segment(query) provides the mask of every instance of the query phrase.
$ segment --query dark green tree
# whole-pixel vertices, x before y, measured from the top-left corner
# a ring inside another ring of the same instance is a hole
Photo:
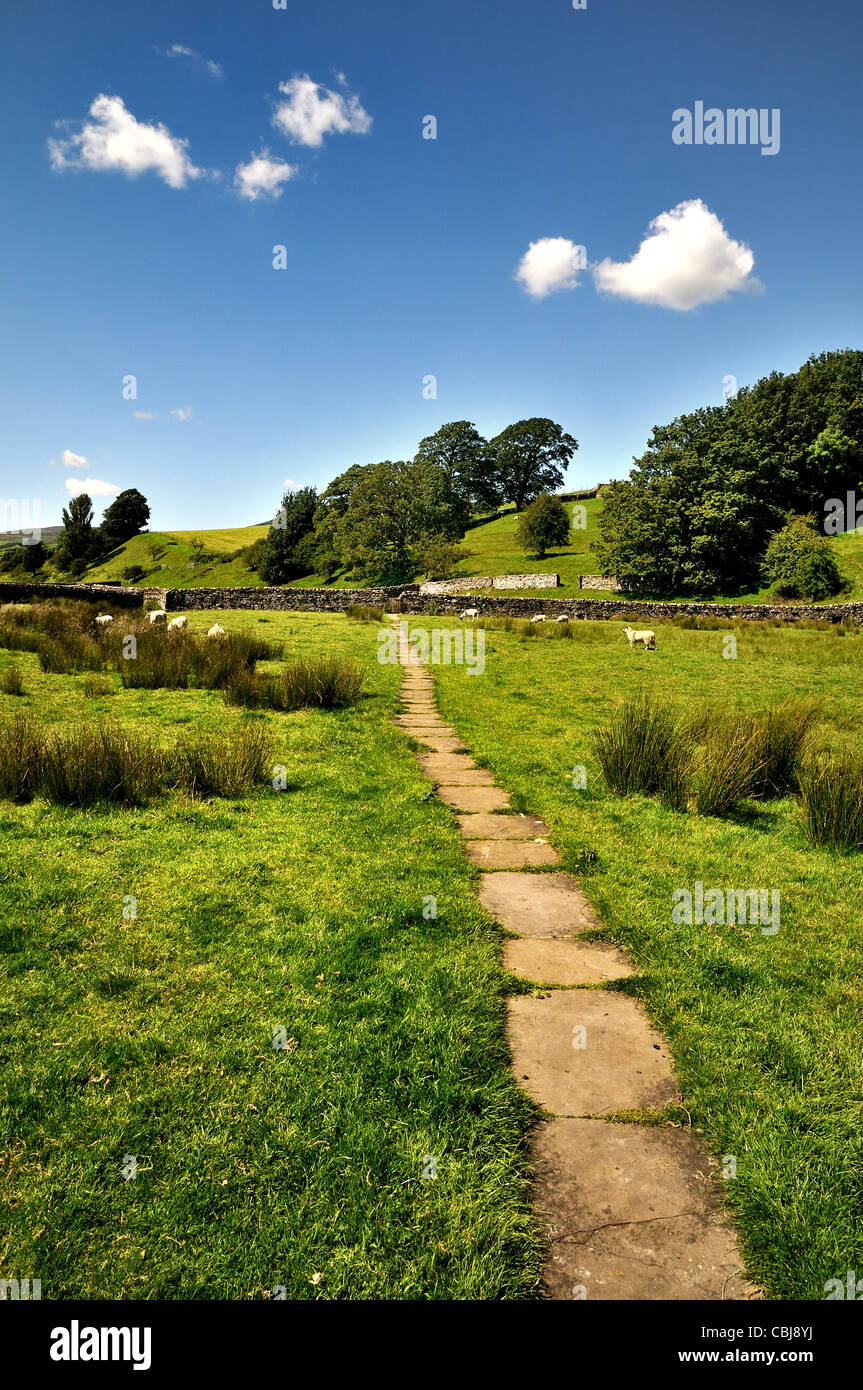
[[[578,446],[577,441],[552,420],[540,417],[519,421],[509,426],[490,442],[497,458],[497,470],[501,491],[506,500],[514,503],[518,511],[540,494],[560,487],[563,482],[565,470]]]
[[[565,504],[560,498],[542,492],[520,515],[517,526],[517,541],[522,550],[535,554],[539,559],[543,559],[550,547],[568,543],[570,533],[570,516]]]
[[[281,584],[310,573],[308,549],[300,551],[300,543],[313,531],[318,499],[316,488],[308,487],[285,493],[280,507],[264,540],[259,561],[259,572],[267,584]]]
[[[818,533],[814,516],[796,516],[789,519],[785,526],[771,537],[765,554],[764,574],[776,593],[785,597],[816,600],[829,598],[840,591],[842,583],[829,540]]]
[[[479,433],[473,423],[466,421],[456,421],[445,425],[420,441],[416,455],[416,462],[430,462],[442,468],[449,478],[454,491],[460,495],[472,511],[486,512],[495,510],[503,499],[496,452]]]
[[[92,499],[85,493],[81,493],[72,498],[67,508],[62,511],[63,529],[56,543],[52,557],[57,569],[82,573],[92,558],[98,546],[98,539],[92,525],[93,515]]]
[[[106,547],[113,550],[144,530],[150,519],[150,509],[146,499],[137,489],[131,488],[120,492],[113,502],[104,511],[101,529]]]

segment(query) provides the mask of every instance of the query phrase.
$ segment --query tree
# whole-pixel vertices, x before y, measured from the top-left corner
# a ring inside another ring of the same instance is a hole
[[[416,462],[430,462],[442,468],[450,478],[453,488],[465,501],[472,511],[491,511],[496,509],[502,499],[496,452],[470,421],[455,421],[443,426],[437,431],[421,440],[416,455]]]
[[[441,580],[450,578],[457,563],[470,558],[471,552],[441,534],[431,535],[424,533],[419,539],[415,547],[415,556],[416,568],[421,571],[427,580]]]
[[[411,577],[417,566],[416,547],[422,535],[438,535],[449,541],[457,541],[463,536],[469,517],[469,506],[444,468],[428,459],[410,461],[384,461],[367,469],[352,490],[349,503],[336,527],[335,538],[336,549],[357,576],[371,580],[401,582]]]
[[[841,591],[842,582],[829,541],[819,533],[813,516],[796,516],[791,518],[782,529],[771,537],[767,547],[764,563],[764,574],[777,593],[786,597],[814,600],[825,599]]]
[[[69,506],[62,511],[63,529],[54,548],[53,559],[58,569],[82,573],[93,556],[97,541],[92,525],[93,509],[91,498],[85,493],[80,493],[71,499]]]
[[[282,584],[311,572],[308,546],[302,551],[299,544],[312,533],[318,501],[317,491],[312,486],[285,493],[280,507],[264,540],[259,563],[259,571],[267,584]]]
[[[514,503],[518,511],[544,491],[549,491],[562,485],[566,468],[578,446],[577,441],[552,420],[545,418],[530,418],[511,425],[491,441],[491,448],[495,451],[501,490],[505,499]]]
[[[146,499],[136,488],[121,491],[114,501],[104,511],[101,529],[106,545],[111,549],[116,548],[141,532],[149,522],[150,509]]]
[[[570,533],[570,516],[562,499],[541,492],[519,517],[517,528],[517,542],[523,550],[532,552],[540,559],[544,558],[549,547],[556,545],[564,545],[568,542]]]
[[[20,573],[33,574],[40,570],[46,562],[48,557],[47,548],[39,541],[32,544],[25,544],[10,546],[0,550],[0,570],[7,573]]]

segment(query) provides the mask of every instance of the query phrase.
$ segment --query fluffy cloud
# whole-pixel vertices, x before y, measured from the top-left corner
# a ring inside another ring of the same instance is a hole
[[[585,250],[568,239],[561,237],[547,237],[531,243],[528,250],[523,256],[515,273],[516,280],[520,281],[530,295],[540,298],[557,291],[575,288],[578,283],[578,271],[586,266]]]
[[[150,420],[159,418],[158,415],[151,412],[137,410],[132,412],[133,418],[145,420]]]
[[[189,57],[195,65],[201,66],[211,75],[218,78],[224,77],[224,73],[221,65],[190,48],[179,44],[173,44],[167,51],[167,57]]]
[[[187,155],[188,141],[173,136],[165,126],[138,122],[120,97],[99,94],[89,109],[90,121],[85,121],[80,131],[66,139],[49,139],[48,145],[52,166],[55,170],[79,169],[119,172],[131,178],[152,170],[172,188],[183,188],[189,180],[202,177],[205,171],[196,167]]]
[[[192,419],[194,413],[191,407],[175,408],[170,411],[171,416],[181,422],[186,422]]]
[[[650,224],[648,234],[629,261],[618,263],[606,258],[592,269],[597,288],[613,295],[677,310],[686,310],[724,298],[731,292],[743,289],[762,289],[761,282],[751,275],[755,256],[747,246],[730,238],[720,220],[699,198],[681,203],[670,211],[661,213]]]
[[[253,201],[263,196],[280,197],[283,190],[281,185],[290,179],[297,171],[296,167],[280,159],[270,157],[269,152],[266,148],[256,155],[252,155],[247,163],[235,166],[234,187],[240,197]]]
[[[61,456],[61,466],[66,469],[82,467],[83,468],[90,467],[89,462],[84,456],[80,456],[66,448]],[[55,459],[50,459],[49,464],[53,467],[58,466]]]
[[[73,495],[85,493],[92,497],[110,497],[117,496],[120,492],[120,488],[105,481],[87,477],[83,479],[69,478],[65,479],[65,487],[68,492]]]
[[[273,125],[295,143],[311,147],[321,147],[325,135],[333,133],[368,133],[373,121],[355,95],[344,95],[321,86],[306,75],[296,75],[287,82],[280,84],[279,90],[287,99],[277,105],[272,118]]]

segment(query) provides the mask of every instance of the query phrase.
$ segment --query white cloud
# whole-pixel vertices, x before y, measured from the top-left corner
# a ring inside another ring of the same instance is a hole
[[[111,497],[116,496],[121,492],[120,488],[108,482],[88,477],[83,479],[71,477],[65,480],[65,487],[68,492],[73,495],[85,493],[93,497]]]
[[[293,490],[297,489],[299,485],[294,479],[286,478],[283,483],[283,487]]]
[[[86,457],[75,454],[67,448],[63,452],[61,456],[61,466],[66,469],[73,468],[85,468],[89,467],[89,462]],[[51,466],[57,466],[54,459],[50,460]]]
[[[196,167],[187,155],[188,141],[173,136],[165,126],[138,122],[120,97],[99,94],[88,111],[93,120],[84,123],[80,131],[66,139],[48,139],[48,145],[52,166],[55,170],[78,169],[119,172],[131,178],[153,170],[172,188],[183,188],[190,179],[202,177],[205,171]]]
[[[159,419],[158,415],[151,412],[137,410],[132,412],[133,418],[146,420]]]
[[[719,218],[699,199],[684,202],[651,220],[648,234],[629,261],[618,263],[606,258],[592,269],[597,289],[628,299],[678,310],[686,310],[724,298],[734,290],[762,290],[761,282],[751,274],[755,258],[749,247],[730,238]]]
[[[531,243],[528,250],[523,256],[515,273],[515,277],[533,297],[540,298],[557,291],[575,288],[578,283],[578,271],[585,267],[586,261],[584,248],[563,237],[547,237]]]
[[[194,413],[191,407],[184,407],[170,410],[170,415],[179,421],[186,422],[192,419]]]
[[[281,185],[290,179],[297,171],[297,167],[277,158],[270,157],[268,149],[264,148],[259,154],[250,156],[249,162],[235,166],[234,185],[238,195],[253,202],[262,196],[280,197],[283,190]]]
[[[197,65],[201,66],[214,77],[220,78],[225,75],[221,65],[199,53],[195,50],[180,44],[173,44],[166,52],[167,57],[188,57]]]
[[[325,135],[332,133],[368,133],[373,121],[355,95],[346,96],[317,84],[307,75],[296,75],[287,82],[279,84],[279,91],[288,98],[276,107],[272,120],[273,125],[291,139],[292,143],[315,147],[321,147]]]

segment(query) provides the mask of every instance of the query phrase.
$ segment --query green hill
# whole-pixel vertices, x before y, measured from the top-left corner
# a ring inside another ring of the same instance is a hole
[[[261,577],[248,566],[248,549],[268,531],[267,525],[200,531],[152,532],[134,538],[86,574],[87,581],[120,580],[125,569],[138,564],[145,572],[136,585],[173,588],[261,586]],[[522,553],[516,545],[516,513],[511,507],[493,519],[479,522],[468,532],[463,543],[471,557],[457,565],[454,577],[464,577],[467,588],[471,576],[528,573],[559,573],[562,583],[555,596],[563,598],[578,593],[578,575],[600,571],[591,549],[602,499],[590,499],[567,506],[584,505],[587,519],[586,529],[572,531],[572,544],[556,548],[541,562]],[[849,588],[837,598],[841,601],[863,601],[863,532],[852,532],[832,539],[839,569]],[[743,594],[698,596],[701,601],[718,601],[733,597],[736,602],[773,602],[770,592],[765,588]],[[325,586],[322,576],[307,576],[289,587]],[[339,588],[356,587],[356,581],[341,577],[325,587]],[[204,543],[199,556],[193,541]],[[531,594],[536,591],[506,591]]]

